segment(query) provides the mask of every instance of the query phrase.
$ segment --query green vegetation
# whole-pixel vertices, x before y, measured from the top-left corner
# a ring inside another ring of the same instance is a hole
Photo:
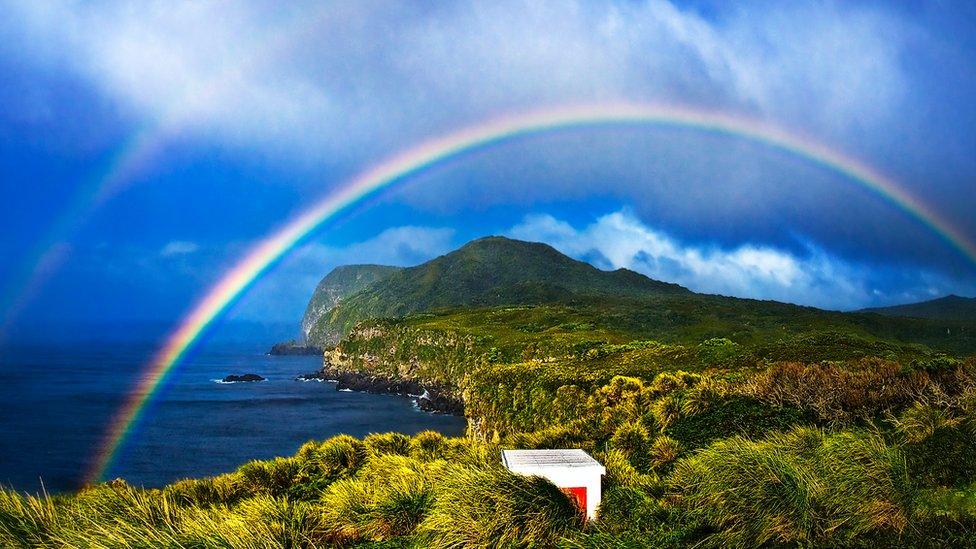
[[[591,265],[567,257],[548,245],[512,240],[501,237],[490,237],[476,240],[455,251],[418,266],[395,271],[343,299],[312,327],[309,337],[313,343],[327,344],[333,334],[346,335],[359,320],[383,317],[399,317],[412,313],[448,308],[513,304],[567,303],[583,296],[597,297],[619,296],[642,297],[659,294],[685,294],[689,291],[677,285],[652,280],[640,274],[623,269],[610,272],[598,270]]]
[[[313,547],[317,546],[422,547],[539,546],[598,547],[650,544],[654,546],[753,546],[771,544],[834,546],[972,546],[976,539],[976,361],[973,357],[936,370],[894,369],[893,363],[865,359],[842,364],[775,364],[761,371],[714,370],[704,373],[665,371],[648,378],[618,376],[587,386],[560,386],[545,418],[528,427],[520,407],[536,408],[542,400],[519,401],[515,393],[508,413],[492,419],[507,428],[493,431],[493,438],[448,438],[430,431],[411,437],[394,433],[371,435],[362,440],[344,436],[306,444],[292,457],[246,463],[235,472],[211,478],[183,480],[160,490],[133,488],[120,480],[94,486],[72,495],[37,497],[0,493],[0,545],[30,547]],[[498,452],[503,447],[567,447],[584,447],[606,465],[605,495],[597,521],[585,525],[570,499],[544,479],[513,476],[500,467]],[[882,379],[892,390],[864,393],[856,382],[840,395],[834,393],[851,378]],[[811,375],[836,382],[805,386]]]
[[[976,547],[976,323],[958,320],[892,318],[876,314],[843,314],[783,304],[694,294],[625,272],[605,273],[552,257],[552,249],[523,244],[535,259],[504,263],[524,272],[531,284],[519,285],[497,266],[511,241],[491,239],[473,244],[434,270],[399,270],[352,294],[330,313],[331,322],[350,323],[341,342],[326,354],[327,369],[443,386],[463,400],[470,427],[465,438],[446,438],[435,432],[373,434],[361,440],[346,436],[305,444],[295,456],[247,463],[234,472],[212,478],[183,480],[161,489],[136,489],[121,481],[99,484],[75,494],[37,497],[0,492],[0,545],[19,547],[640,547],[813,546],[836,547]],[[499,464],[501,448],[585,448],[608,468],[597,520],[586,524],[570,499],[545,480],[511,475]],[[475,279],[491,271],[501,299],[518,298],[506,304],[495,303]],[[542,261],[563,265],[548,275],[532,266]],[[466,296],[479,296],[461,308],[438,309]],[[368,318],[375,312],[392,315],[424,310],[401,318]],[[403,308],[391,307],[393,290],[402,291]],[[560,285],[561,277],[581,281],[575,286]],[[446,288],[444,280],[459,282],[461,290]]]

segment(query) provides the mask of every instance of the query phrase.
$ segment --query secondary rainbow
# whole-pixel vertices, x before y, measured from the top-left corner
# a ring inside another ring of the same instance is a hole
[[[609,125],[671,126],[727,135],[764,144],[791,153],[844,175],[848,180],[869,189],[932,229],[944,240],[976,265],[976,245],[922,202],[869,166],[820,144],[755,120],[714,112],[669,106],[624,103],[583,105],[540,110],[494,119],[426,142],[393,156],[358,175],[286,224],[254,248],[216,284],[183,320],[150,362],[144,374],[111,423],[87,478],[88,482],[97,482],[107,472],[126,437],[140,418],[148,402],[172,369],[217,316],[272,265],[322,224],[347,208],[404,179],[448,159],[518,137],[574,128]]]
[[[188,85],[174,95],[170,103],[159,116],[147,119],[122,145],[114,156],[93,179],[80,186],[66,209],[37,243],[20,270],[0,297],[0,342],[19,315],[69,255],[72,240],[97,209],[126,188],[139,180],[139,176],[152,167],[158,156],[172,139],[194,124],[199,114],[192,107],[216,101],[221,97],[236,92],[240,75],[257,70],[260,65],[272,59],[285,48],[299,44],[332,11],[325,5],[310,15],[306,10],[295,10],[281,26],[270,30],[247,53],[196,85]]]

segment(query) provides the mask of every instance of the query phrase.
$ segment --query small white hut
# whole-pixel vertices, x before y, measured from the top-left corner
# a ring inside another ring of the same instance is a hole
[[[533,475],[546,478],[576,500],[580,508],[584,509],[589,520],[594,519],[601,500],[602,477],[606,472],[605,467],[582,449],[547,449],[545,450],[502,450],[502,461],[506,468],[514,473],[528,476]]]

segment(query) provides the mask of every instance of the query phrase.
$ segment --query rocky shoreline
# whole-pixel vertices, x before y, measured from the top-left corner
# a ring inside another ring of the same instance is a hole
[[[399,380],[356,372],[342,371],[326,365],[319,373],[302,375],[305,380],[315,378],[325,380],[333,380],[337,382],[337,390],[348,390],[378,394],[390,394],[413,397],[420,409],[429,412],[449,414],[459,416],[464,416],[464,408],[463,401],[454,394],[453,388],[442,384],[432,383],[424,383],[413,380]]]

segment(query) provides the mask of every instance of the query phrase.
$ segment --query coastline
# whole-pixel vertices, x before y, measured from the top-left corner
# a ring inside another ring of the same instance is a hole
[[[464,401],[456,396],[454,388],[443,384],[423,382],[406,379],[397,379],[352,371],[340,370],[326,363],[319,372],[304,376],[307,380],[314,375],[324,380],[336,380],[336,389],[340,391],[347,390],[376,394],[390,394],[414,398],[420,410],[430,412],[464,417]]]

